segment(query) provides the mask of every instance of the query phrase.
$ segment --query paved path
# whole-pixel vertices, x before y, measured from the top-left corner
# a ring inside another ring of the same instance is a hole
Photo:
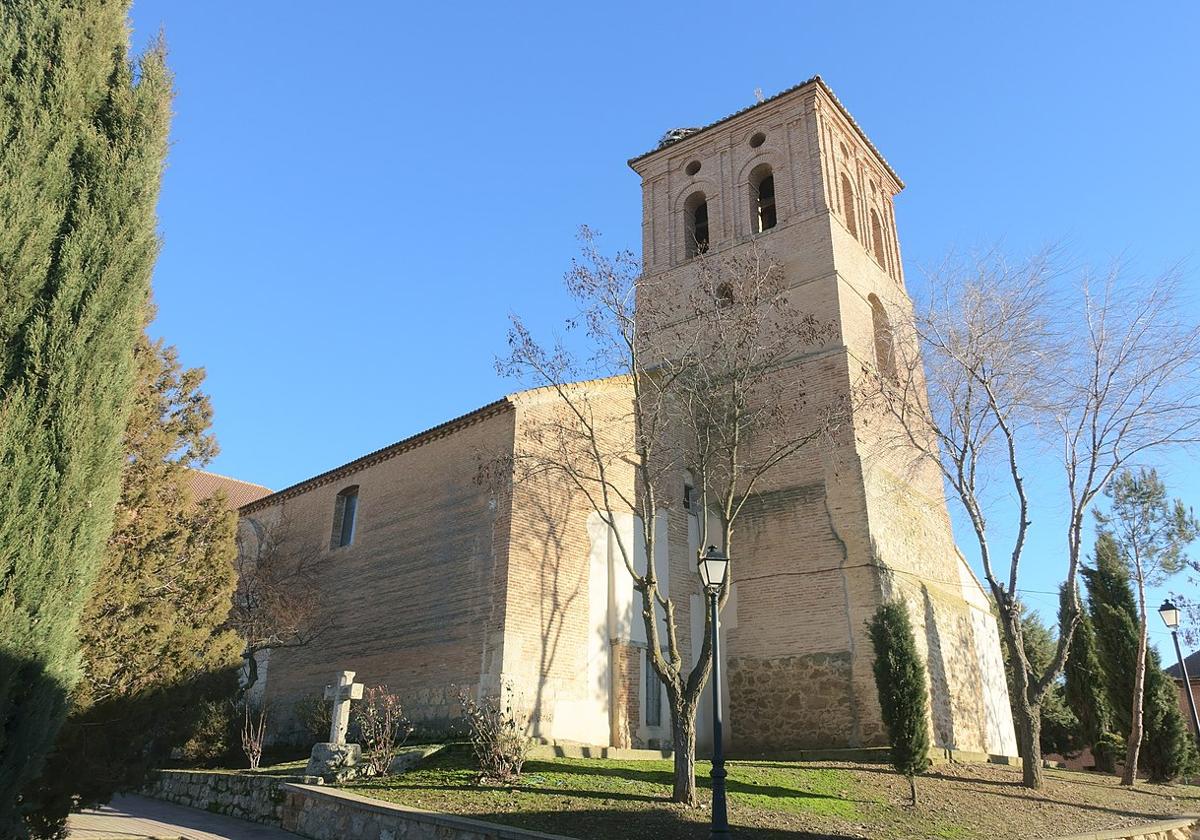
[[[144,840],[148,838],[162,838],[194,840],[297,840],[298,836],[270,826],[248,822],[154,799],[135,795],[115,796],[109,805],[72,815],[68,820],[69,840]]]

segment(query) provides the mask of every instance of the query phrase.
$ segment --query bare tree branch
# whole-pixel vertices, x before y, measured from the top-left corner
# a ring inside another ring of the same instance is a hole
[[[1083,534],[1087,510],[1118,471],[1160,448],[1195,443],[1200,437],[1200,328],[1180,319],[1178,280],[1171,274],[1150,282],[1133,282],[1117,265],[1098,283],[1085,274],[1072,284],[1056,272],[1054,251],[1046,251],[1014,266],[992,251],[968,262],[952,261],[931,276],[928,300],[896,327],[897,375],[886,375],[867,365],[859,400],[872,409],[886,432],[878,437],[881,449],[915,453],[915,460],[934,464],[966,513],[977,541],[986,582],[996,604],[1014,669],[1025,784],[1040,787],[1039,713],[1042,697],[1062,672],[1079,615],[1076,581],[1083,553]],[[1048,476],[1047,459],[1058,460],[1069,508],[1063,530],[1067,560],[1063,583],[1071,596],[1063,613],[1055,656],[1045,671],[1035,673],[1025,654],[1020,618],[1019,579],[1031,521],[1026,475]],[[996,566],[997,533],[1009,536],[1007,570]],[[1000,527],[993,527],[984,513],[990,508],[1003,510]]]

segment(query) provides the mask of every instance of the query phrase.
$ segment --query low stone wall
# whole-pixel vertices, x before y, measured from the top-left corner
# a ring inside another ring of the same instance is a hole
[[[187,806],[246,820],[276,825],[280,825],[285,795],[282,788],[290,780],[280,777],[242,775],[208,771],[162,770],[142,791],[145,795]]]
[[[565,837],[503,826],[462,817],[430,813],[319,786],[296,784],[283,785],[286,796],[282,810],[282,828],[314,840],[401,840],[547,840],[571,840]]]
[[[1193,815],[1177,819],[1157,822],[1134,827],[1073,835],[1057,839],[1060,840],[1192,840],[1200,836],[1200,816]]]
[[[142,791],[147,795],[195,808],[280,827],[312,840],[443,840],[571,840],[565,837],[498,825],[468,818],[422,811],[323,786],[297,783],[285,777],[255,776],[207,771],[165,770]],[[1129,828],[1072,835],[1058,840],[1200,840],[1200,816],[1189,816]]]

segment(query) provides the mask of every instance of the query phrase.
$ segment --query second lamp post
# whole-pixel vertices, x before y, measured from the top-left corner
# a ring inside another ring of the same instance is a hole
[[[710,839],[731,837],[727,815],[726,790],[726,774],[723,755],[720,673],[719,623],[718,602],[728,574],[729,558],[714,546],[709,546],[698,560],[698,571],[709,599],[711,632],[712,636],[713,748],[711,777],[712,783],[712,810]]]
[[[1197,712],[1197,708],[1185,661],[1178,637],[1178,632],[1180,613],[1179,608],[1171,601],[1167,599],[1159,609],[1159,613],[1172,635],[1177,656],[1183,685],[1183,690],[1186,696],[1191,714],[1194,736],[1200,743],[1200,716]]]

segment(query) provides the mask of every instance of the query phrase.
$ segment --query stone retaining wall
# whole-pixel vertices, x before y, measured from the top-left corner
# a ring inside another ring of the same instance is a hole
[[[312,840],[486,840],[570,840],[560,836],[492,824],[468,818],[427,812],[356,795],[339,789],[293,782],[284,777],[254,776],[206,771],[164,770],[143,791],[146,795],[199,809],[243,819],[278,826]],[[1200,816],[1189,816],[1135,827],[1074,835],[1058,840],[1200,840]]]
[[[298,784],[288,784],[283,786],[286,796],[282,810],[282,828],[314,840],[423,840],[571,840],[565,837],[487,823],[463,817],[430,813],[323,787]]]
[[[285,795],[282,788],[288,779],[279,777],[242,775],[209,771],[163,770],[142,791],[145,795],[187,806],[245,820],[276,825],[280,825]]]
[[[1200,817],[1193,815],[1177,819],[1157,822],[1128,828],[1073,835],[1058,840],[1195,840],[1200,837]]]

